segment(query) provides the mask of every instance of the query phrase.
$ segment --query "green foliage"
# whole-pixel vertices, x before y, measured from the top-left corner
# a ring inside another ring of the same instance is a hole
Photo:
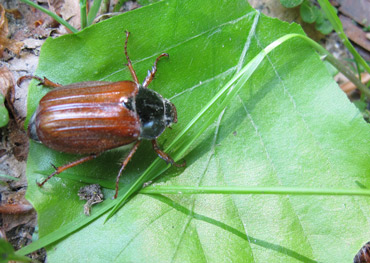
[[[31,260],[30,258],[23,256],[16,255],[14,249],[10,243],[5,240],[1,238],[0,239],[0,263],[6,263],[10,261],[25,262],[30,262]]]
[[[316,30],[317,30],[324,34],[328,34],[333,31],[333,27],[326,16],[325,11],[324,13],[322,9],[319,9],[316,5],[315,6],[311,0],[304,0],[300,1],[300,0],[296,1],[292,0],[280,0],[281,4],[286,7],[289,8],[295,7],[300,5],[300,14],[302,18],[303,21],[307,23],[312,23],[316,22],[315,26]]]
[[[19,178],[13,177],[8,175],[2,174],[0,174],[0,179],[10,180],[19,181]]]
[[[138,0],[137,2],[142,6],[152,4],[161,0]]]
[[[302,4],[300,8],[300,14],[303,20],[304,21],[308,23],[314,23],[317,19],[318,16],[320,12],[317,6],[313,5],[311,1],[307,0],[305,0]]]
[[[87,18],[87,25],[91,25],[93,22],[99,11],[101,6],[102,0],[94,0],[94,1],[89,11]]]
[[[320,13],[319,11],[316,21],[315,28],[323,34],[328,34],[333,31],[333,27],[329,20],[327,18],[325,13],[321,11]]]
[[[0,93],[0,127],[4,127],[8,124],[9,120],[9,115],[8,111],[5,106],[4,104],[5,100],[4,96]]]
[[[353,46],[346,35],[344,31],[343,26],[338,16],[337,15],[337,10],[332,6],[328,0],[318,0],[319,3],[326,16],[330,22],[334,29],[338,35],[342,40],[344,44],[350,52],[354,57],[356,61],[356,64],[358,64],[364,67],[367,72],[370,73],[370,67],[367,63],[359,54]],[[358,70],[358,74],[360,74],[359,69]],[[361,90],[363,93],[365,92]]]
[[[339,73],[338,69],[333,66],[333,65],[326,61],[324,61],[324,66],[325,64],[326,68],[331,76],[333,77]]]
[[[285,7],[287,8],[291,8],[299,6],[304,0],[280,0],[281,4]]]
[[[114,192],[114,182],[120,162],[127,151],[121,149],[108,152],[95,160],[72,169],[51,180],[41,189],[34,183],[43,179],[53,171],[50,163],[61,165],[79,157],[55,152],[31,141],[27,168],[28,186],[27,197],[38,212],[40,239],[47,248],[49,262],[169,262],[223,262],[232,260],[236,262],[350,262],[370,234],[366,212],[370,207],[370,202],[367,198],[278,195],[181,195],[181,186],[248,186],[338,188],[358,189],[356,182],[369,187],[370,130],[357,110],[337,87],[317,54],[303,40],[290,40],[271,51],[221,114],[213,115],[224,100],[216,103],[200,118],[195,118],[246,64],[263,53],[263,49],[278,38],[290,33],[304,34],[299,25],[286,23],[260,15],[243,0],[233,1],[210,0],[202,1],[182,1],[168,0],[126,13],[93,26],[77,34],[47,40],[42,49],[36,75],[43,76],[62,84],[91,80],[114,81],[130,79],[123,51],[125,28],[132,33],[129,43],[129,54],[141,81],[159,53],[166,52],[171,56],[158,65],[158,74],[150,87],[170,99],[177,106],[179,122],[160,137],[160,143],[165,149],[196,120],[194,125],[171,150],[170,154],[188,161],[185,169],[171,168],[167,170],[163,161],[157,160],[149,143],[144,142],[124,172],[119,197],[125,195],[143,173],[148,173],[147,180],[161,174],[155,183],[180,187],[179,195],[134,195],[105,223],[106,214],[117,202],[110,199]],[[106,201],[92,208],[92,216],[88,219],[83,213],[83,202],[78,200],[77,191],[83,183],[98,183],[105,187]],[[31,83],[28,101],[28,119],[35,110],[39,100],[48,90]],[[203,123],[211,123],[207,130],[203,130]]]
[[[362,114],[364,119],[368,122],[370,122],[370,112],[368,108],[367,109],[369,101],[368,103],[366,100],[362,99],[361,99],[354,102],[355,105],[359,110]]]
[[[3,185],[7,185],[7,183],[3,181],[6,181],[4,180],[8,181],[10,180],[19,181],[19,178],[16,178],[8,175],[2,174],[0,174],[0,184]]]

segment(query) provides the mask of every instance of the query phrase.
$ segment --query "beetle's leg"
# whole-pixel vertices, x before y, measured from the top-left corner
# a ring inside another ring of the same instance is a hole
[[[156,139],[152,140],[152,145],[154,150],[158,155],[159,157],[168,163],[177,167],[184,167],[186,165],[186,161],[184,160],[185,161],[181,164],[178,164],[166,153],[161,150],[158,145]]]
[[[119,180],[124,169],[132,157],[133,155],[136,151],[141,141],[139,139],[134,145],[132,149],[131,149],[129,153],[123,162],[118,174],[116,180],[115,192],[114,199],[116,199],[118,195],[119,184]]]
[[[157,57],[151,71],[149,70],[148,69],[148,74],[143,83],[143,87],[148,87],[148,86],[154,78],[155,74],[157,70],[157,64],[160,58],[164,57],[168,57],[170,56],[166,53],[162,53],[161,55]]]
[[[26,76],[22,76],[22,77],[18,79],[17,84],[19,87],[23,81],[26,80],[31,79],[35,79],[39,81],[40,83],[37,85],[42,85],[47,87],[54,88],[60,87],[63,85],[56,83],[55,83],[51,81],[45,77],[43,79],[39,77],[35,76],[28,75]]]
[[[92,154],[92,155],[87,156],[75,161],[69,163],[65,165],[58,167],[57,167],[52,164],[52,165],[55,169],[56,170],[43,181],[40,183],[37,182],[38,186],[41,187],[50,179],[54,176],[57,175],[70,168],[78,165],[95,158],[99,155],[96,154]]]
[[[126,37],[124,49],[125,55],[128,62],[127,65],[132,76],[135,82],[135,83],[139,84],[139,83],[138,79],[134,70],[130,59],[128,55],[127,48],[128,39],[130,34],[130,32],[126,31]]]

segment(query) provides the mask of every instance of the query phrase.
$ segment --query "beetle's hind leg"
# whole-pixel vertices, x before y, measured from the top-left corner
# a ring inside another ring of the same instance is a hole
[[[148,69],[148,74],[143,83],[143,87],[148,87],[148,86],[154,78],[155,74],[157,70],[157,64],[160,58],[164,57],[168,57],[170,56],[166,53],[162,53],[161,55],[157,57],[151,71],[149,70]]]
[[[167,164],[169,163],[177,167],[184,167],[186,165],[186,161],[184,160],[182,164],[179,164],[174,161],[169,155],[160,149],[158,145],[156,140],[152,140],[152,145],[154,150],[160,158],[164,160]]]
[[[128,55],[127,48],[128,39],[130,34],[130,32],[126,31],[125,30],[126,34],[126,38],[124,48],[125,55],[128,63],[127,64],[128,67],[131,74],[133,78],[135,83],[139,84],[139,82],[136,74],[133,68],[132,63]]]
[[[39,81],[40,83],[37,85],[41,85],[52,88],[57,88],[62,86],[61,84],[55,83],[51,81],[45,77],[43,79],[39,77],[35,76],[28,75],[26,76],[22,76],[22,77],[18,79],[17,84],[19,87],[24,80],[35,79]]]
[[[96,154],[92,154],[92,155],[87,156],[75,161],[69,163],[59,167],[57,167],[52,164],[53,168],[54,166],[55,171],[44,180],[40,183],[37,182],[37,184],[40,188],[41,187],[50,179],[54,176],[59,174],[68,169],[83,163],[95,158],[99,155]]]

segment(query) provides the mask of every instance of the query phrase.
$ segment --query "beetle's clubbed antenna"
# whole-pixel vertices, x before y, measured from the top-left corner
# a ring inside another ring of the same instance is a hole
[[[133,78],[135,83],[139,84],[139,82],[136,74],[133,68],[132,63],[128,55],[127,48],[128,39],[130,34],[130,32],[126,31],[125,30],[126,34],[126,37],[124,49],[125,55],[128,62],[127,65],[131,74]]]
[[[160,58],[164,57],[168,57],[170,56],[166,53],[162,53],[161,55],[157,57],[151,71],[149,69],[148,74],[144,81],[142,86],[146,88],[151,82],[154,78],[155,74],[157,70],[157,64]]]

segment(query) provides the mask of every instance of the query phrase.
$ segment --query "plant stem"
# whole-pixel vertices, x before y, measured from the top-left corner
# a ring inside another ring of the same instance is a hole
[[[91,25],[93,22],[96,16],[100,9],[102,0],[94,0],[92,5],[89,10],[87,18],[87,26]]]
[[[351,82],[355,84],[358,89],[369,99],[370,99],[370,89],[365,86],[354,74],[350,69],[345,66],[331,54],[327,54],[329,55],[326,55],[325,60],[327,60],[329,62],[348,78]]]
[[[61,24],[65,26],[67,28],[73,33],[77,33],[78,31],[78,30],[68,23],[68,22],[61,18],[57,15],[49,10],[42,7],[34,3],[29,0],[20,0],[20,1],[25,3],[37,9],[38,9],[51,17]]]
[[[119,12],[121,7],[122,7],[122,5],[128,0],[119,0],[115,6],[114,5],[113,12]]]
[[[315,41],[305,36],[301,35],[296,35],[296,36],[304,39],[305,40],[314,48],[319,52],[324,55],[325,55],[325,59],[329,62],[347,77],[350,81],[354,83],[361,92],[369,99],[370,99],[370,90],[355,76],[353,72],[344,65],[338,60],[329,52]]]
[[[86,17],[87,11],[86,0],[80,0],[80,11],[81,25],[81,29],[84,29],[87,25],[87,15]]]
[[[354,57],[356,61],[364,67],[366,71],[370,73],[370,67],[366,62],[359,54],[353,46],[346,35],[344,31],[343,26],[339,18],[336,13],[335,9],[332,6],[328,0],[318,0],[318,2],[323,10],[327,16],[334,29],[342,40],[344,44]]]
[[[110,0],[103,0],[103,3],[101,7],[101,14],[104,14],[109,12]]]
[[[315,189],[311,188],[280,187],[237,187],[227,186],[229,187],[209,186],[196,187],[188,186],[159,186],[150,186],[140,190],[140,194],[261,194],[266,195],[270,194],[287,195],[318,195],[341,196],[370,196],[370,190],[364,189],[341,189],[319,188]]]

